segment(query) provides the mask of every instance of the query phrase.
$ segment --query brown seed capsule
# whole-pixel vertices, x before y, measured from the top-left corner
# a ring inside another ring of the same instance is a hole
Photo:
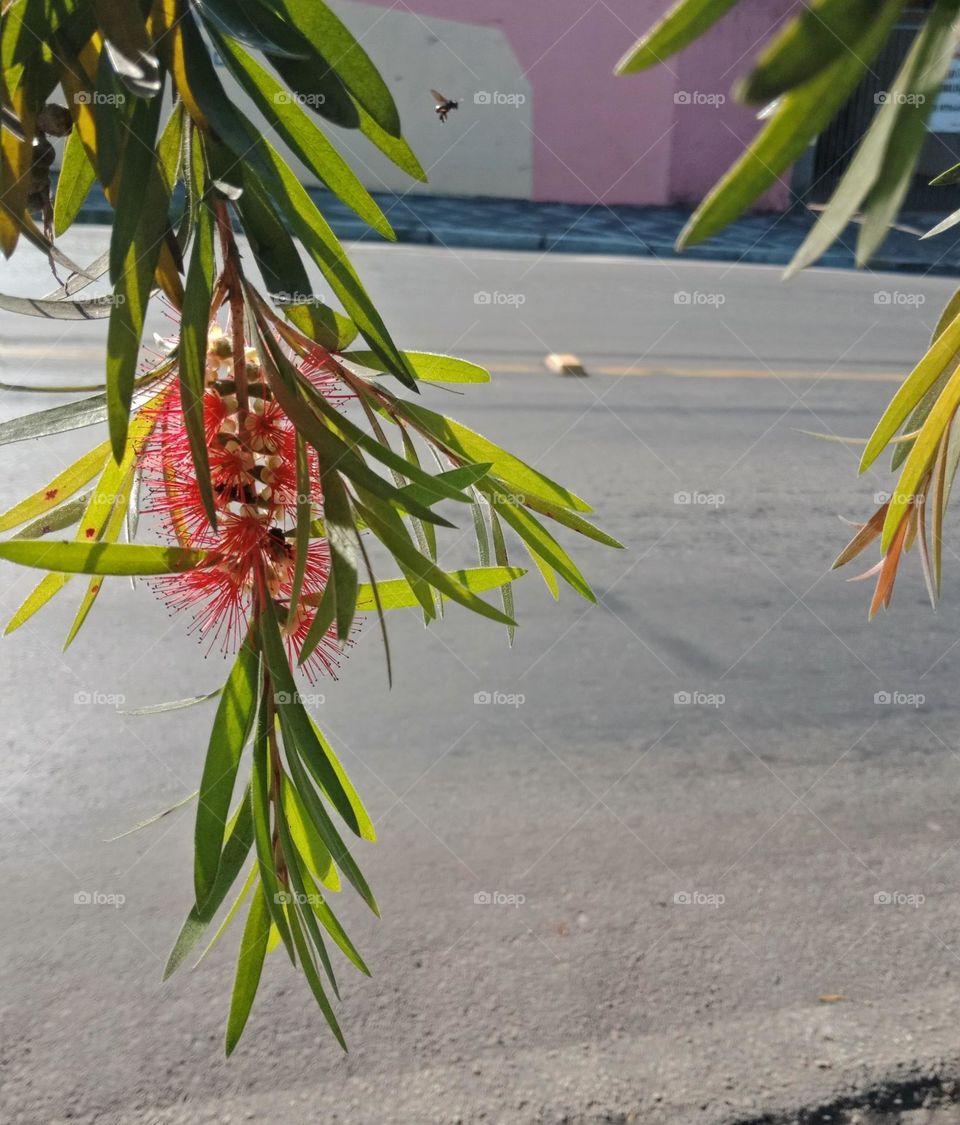
[[[36,126],[39,131],[57,137],[63,137],[70,133],[72,126],[72,118],[69,110],[65,107],[56,103],[47,103],[36,116]]]
[[[54,147],[45,137],[39,137],[33,147],[32,164],[33,169],[48,169],[52,166],[56,155]]]

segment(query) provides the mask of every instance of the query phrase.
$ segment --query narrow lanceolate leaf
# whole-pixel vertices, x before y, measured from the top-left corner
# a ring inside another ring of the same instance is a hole
[[[267,905],[265,890],[261,884],[256,887],[241,942],[226,1034],[225,1052],[228,1057],[237,1045],[247,1022],[261,977],[263,962],[266,954],[271,918]]]
[[[241,43],[260,51],[296,58],[307,58],[310,53],[309,46],[302,38],[294,26],[280,18],[269,4],[262,3],[258,0],[247,0],[243,3],[238,3],[234,0],[195,0],[196,6],[205,22],[214,30],[220,31]]]
[[[206,902],[192,907],[182,926],[164,969],[165,980],[184,962],[201,938],[220,908],[231,888],[236,882],[253,845],[253,823],[251,799],[251,787],[248,782],[243,796],[226,829],[226,840],[215,884]],[[252,871],[257,871],[254,864]]]
[[[193,247],[184,295],[179,346],[179,386],[184,419],[197,480],[204,508],[211,525],[215,528],[217,520],[210,471],[204,420],[205,375],[214,268],[214,221],[209,201],[204,199],[198,207]]]
[[[410,577],[414,575],[450,599],[479,614],[492,620],[509,625],[515,623],[500,611],[479,597],[417,550],[408,537],[403,537],[396,526],[385,519],[383,511],[376,511],[367,505],[358,504],[357,508],[370,528],[391,552]]]
[[[456,457],[492,465],[491,473],[502,480],[507,487],[577,511],[588,512],[593,510],[584,500],[476,432],[450,418],[440,415],[416,403],[403,403],[403,410],[421,430],[434,438]]]
[[[124,525],[129,498],[133,487],[134,470],[131,466],[124,476],[101,536],[100,541],[104,543],[114,543],[118,540]],[[63,646],[64,651],[72,643],[90,612],[103,586],[104,579],[98,575],[91,578]]]
[[[355,611],[358,580],[358,566],[356,546],[357,533],[347,492],[337,472],[320,463],[321,485],[324,496],[324,519],[331,560],[331,570],[329,581],[332,585],[336,609],[337,635],[342,642],[349,637]]]
[[[880,419],[864,451],[860,464],[860,472],[866,471],[888,444],[926,393],[944,371],[953,369],[960,358],[960,313],[943,330],[898,390]]]
[[[894,84],[894,96],[899,102],[901,86],[907,96],[902,100],[880,172],[864,205],[864,218],[859,231],[857,250],[857,265],[864,265],[880,246],[897,214],[911,184],[917,160],[927,135],[926,122],[951,65],[956,39],[954,24],[960,4],[957,0],[938,0],[913,44]]]
[[[54,228],[57,236],[61,237],[74,222],[96,179],[96,173],[78,131],[73,130],[68,137],[65,145],[61,169],[58,177],[54,205]]]
[[[54,320],[94,320],[106,318],[110,315],[114,302],[113,295],[106,295],[88,300],[78,301],[61,300],[55,301],[21,297],[7,294],[0,294],[0,309],[19,314]],[[57,388],[38,388],[36,390],[51,390],[56,394]],[[74,389],[89,389],[86,387],[78,387]],[[61,390],[71,390],[67,387]]]
[[[692,216],[678,240],[679,247],[695,245],[714,235],[736,218],[804,152],[811,140],[823,130],[852,92],[872,58],[886,40],[900,13],[903,0],[882,0],[872,21],[868,22],[856,44],[855,53],[842,55],[811,80],[782,97],[771,117],[745,153],[722,178]]]
[[[107,345],[107,398],[111,438],[115,458],[119,461],[123,455],[144,322],[163,239],[168,229],[169,192],[156,166],[153,145],[156,136],[160,101],[158,97],[148,102],[138,101],[131,123],[131,134],[120,174],[116,216],[111,241],[111,277],[115,284],[115,304],[110,317]]]
[[[169,711],[183,709],[207,702],[219,696],[223,689],[218,688],[210,692],[177,700],[147,705],[138,708],[124,709],[119,709],[120,713],[132,715],[142,715],[163,713]]]
[[[182,34],[192,91],[225,146],[231,150],[235,161],[249,167],[257,175],[288,221],[349,315],[390,372],[411,389],[416,388],[416,382],[354,270],[348,261],[340,243],[300,182],[258,129],[233,105],[223,89],[191,18],[187,16],[177,25]]]
[[[248,738],[256,709],[259,662],[256,633],[250,632],[242,645],[230,675],[224,687],[210,736],[202,775],[195,830],[195,851],[194,874],[196,902],[205,903],[214,885],[221,859],[225,827],[240,759]]]
[[[110,442],[104,442],[88,452],[52,480],[47,485],[0,516],[0,532],[13,528],[50,510],[75,493],[102,470],[110,453]]]
[[[114,0],[93,0],[98,22],[104,36],[105,49],[114,70],[127,87],[138,97],[151,98],[158,94],[161,88],[159,64],[146,30],[139,3],[118,3]]]
[[[224,59],[234,76],[291,150],[323,183],[361,218],[387,239],[396,239],[393,230],[380,208],[341,155],[290,94],[246,52],[220,36],[217,41]]]
[[[0,544],[0,559],[31,567],[62,573],[147,576],[185,572],[208,560],[209,552],[170,547],[66,541],[41,542],[21,540],[10,540]]]
[[[900,524],[917,498],[920,482],[930,467],[941,441],[960,403],[960,368],[951,377],[929,414],[910,451],[890,501],[884,525],[881,547],[882,551],[886,552]]]
[[[13,537],[19,539],[37,539],[74,525],[81,518],[89,503],[92,494],[87,492],[73,498],[20,529]]]
[[[623,74],[632,73],[661,62],[690,44],[701,36],[735,4],[738,0],[679,0],[651,31],[641,38],[617,64],[616,73]]]
[[[491,536],[493,541],[495,562],[502,567],[506,567],[509,561],[502,528],[499,518],[495,510],[491,507],[490,514]],[[501,596],[504,613],[511,619],[515,617],[512,583],[506,583],[502,588]],[[508,644],[512,647],[515,637],[515,630],[514,626],[507,626]]]
[[[251,777],[251,796],[257,864],[269,913],[293,963],[295,963],[295,955],[282,893],[285,888],[281,883],[271,830],[271,780],[275,767],[273,745],[272,746],[274,720],[268,697],[261,697],[253,745],[253,765]]]
[[[379,917],[380,912],[375,898],[363,875],[333,823],[297,751],[287,746],[287,753],[292,782],[295,786],[309,815],[310,819],[340,870],[371,910]]]
[[[851,54],[865,25],[876,16],[877,0],[813,0],[784,29],[763,52],[755,68],[738,90],[743,101],[764,105],[791,89],[809,80],[839,56]]]
[[[411,370],[418,380],[443,383],[485,383],[490,381],[489,372],[480,365],[458,358],[436,353],[416,352],[403,352]],[[345,361],[368,369],[379,370],[380,366],[378,358],[374,352],[367,350],[354,350],[345,353],[340,357]]]
[[[341,882],[330,852],[317,832],[298,792],[287,776],[283,774],[281,791],[284,812],[295,848],[308,868],[324,886],[336,893],[341,889]]]
[[[109,843],[122,839],[158,822],[196,799],[199,791],[194,791],[171,806],[156,813],[115,836],[107,838],[104,842]]]
[[[284,738],[284,744],[288,751],[293,746],[320,780],[331,801],[352,831],[359,836],[363,834],[364,829],[347,792],[317,735],[303,706],[296,683],[289,666],[288,659],[279,631],[272,603],[268,600],[263,617],[264,651],[274,688],[274,704],[279,715]]]
[[[501,566],[484,566],[448,572],[449,577],[474,593],[479,593],[502,587],[524,576],[527,572],[524,568]],[[412,607],[419,605],[417,597],[406,578],[398,578],[377,583],[383,610]],[[364,582],[359,588],[357,599],[357,612],[373,612],[376,608],[372,587]]]
[[[290,913],[290,925],[302,968],[316,1000],[331,1030],[343,1049],[346,1050],[346,1043],[329,1001],[323,989],[322,983],[316,969],[299,920],[296,911],[292,909]]]
[[[354,36],[323,0],[279,0],[281,10],[316,51],[327,59],[353,98],[384,131],[396,138],[400,137],[400,120],[396,105],[388,87],[377,69]]]
[[[107,417],[106,394],[99,394],[90,398],[39,411],[0,423],[0,445],[31,439],[92,425],[105,421]]]
[[[596,597],[583,575],[567,554],[539,521],[521,506],[501,499],[499,492],[485,489],[498,515],[520,535],[535,561],[541,560],[546,563],[578,593],[588,601],[595,602]],[[556,595],[548,578],[547,580],[552,592]]]

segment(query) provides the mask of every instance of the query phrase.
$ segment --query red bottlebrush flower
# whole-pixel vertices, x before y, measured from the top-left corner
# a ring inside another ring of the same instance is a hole
[[[226,651],[235,651],[253,611],[257,573],[262,566],[270,595],[276,600],[291,663],[296,663],[316,612],[303,598],[321,594],[329,577],[329,554],[326,542],[316,539],[309,544],[299,605],[289,605],[296,565],[292,532],[297,514],[296,430],[279,406],[265,391],[255,353],[248,349],[246,360],[251,389],[248,411],[240,410],[232,383],[231,341],[218,330],[211,330],[207,366],[207,388],[203,398],[204,426],[214,503],[218,516],[216,530],[208,521],[191,454],[179,391],[175,381],[155,407],[155,423],[139,458],[150,498],[143,508],[158,515],[163,533],[183,545],[215,553],[214,564],[156,580],[153,584],[172,610],[195,609],[191,629]],[[334,404],[351,396],[341,391],[335,375],[325,369],[326,354],[319,351],[303,363],[302,372]],[[320,670],[335,676],[341,651],[333,626],[303,666],[311,681]],[[316,452],[308,450],[311,511],[323,509]]]

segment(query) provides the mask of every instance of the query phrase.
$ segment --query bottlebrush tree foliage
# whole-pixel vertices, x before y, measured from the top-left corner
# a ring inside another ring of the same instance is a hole
[[[787,269],[788,277],[819,259],[854,220],[858,225],[856,264],[865,265],[880,246],[907,195],[927,133],[926,124],[957,48],[960,0],[936,0],[920,9],[902,0],[810,0],[760,50],[748,73],[736,82],[733,95],[746,104],[764,107],[764,124],[749,147],[700,204],[680,236],[678,248],[703,242],[738,217],[789,169],[845,105],[907,10],[918,21],[917,35],[835,191]],[[900,472],[890,498],[861,526],[833,565],[842,566],[879,541],[880,559],[859,578],[877,577],[869,615],[890,604],[899,561],[916,542],[930,599],[934,606],[940,594],[943,520],[960,460],[960,290],[949,300],[933,332],[930,347],[902,384],[868,440],[830,438],[865,445],[859,471],[870,469],[886,449],[892,449],[892,470]],[[738,0],[682,0],[620,60],[617,73],[628,74],[653,66],[693,43],[720,19]],[[960,184],[960,163],[934,178],[932,185]],[[922,237],[934,237],[960,223],[960,211],[956,211]]]
[[[109,435],[56,478],[1,516],[0,558],[48,571],[7,626],[20,627],[78,574],[90,576],[66,643],[73,641],[108,576],[142,576],[169,605],[191,611],[192,626],[233,660],[221,690],[151,710],[217,701],[197,795],[193,904],[170,954],[168,974],[185,962],[232,899],[211,946],[236,916],[245,916],[226,1036],[228,1054],[242,1036],[267,952],[280,945],[302,973],[333,1033],[344,1043],[328,994],[337,994],[332,945],[362,973],[368,970],[329,903],[345,880],[374,913],[377,903],[341,832],[372,842],[374,826],[335,754],[303,705],[298,683],[334,671],[361,615],[417,606],[429,624],[447,600],[514,631],[512,583],[525,572],[508,561],[508,534],[517,536],[556,597],[560,580],[591,601],[591,587],[546,525],[545,520],[610,546],[620,545],[585,519],[589,506],[575,494],[475,432],[423,404],[422,385],[486,382],[488,373],[463,359],[398,349],[329,225],[269,138],[273,136],[374,229],[392,238],[388,220],[322,131],[323,120],[357,130],[403,169],[422,179],[385,82],[350,32],[320,0],[3,0],[0,29],[0,247],[8,258],[26,240],[68,276],[45,300],[0,294],[0,308],[50,319],[108,318],[104,386],[44,388],[99,393],[0,425],[0,444],[106,423]],[[55,245],[97,182],[114,209],[109,250],[95,262],[77,266]],[[438,561],[438,535],[460,512],[474,520],[478,566],[450,573]],[[141,348],[147,304],[159,294],[180,322],[175,338]],[[213,62],[214,51],[251,99],[261,119],[251,121],[225,92]],[[400,573],[376,581],[367,545],[376,542]],[[318,268],[341,310],[313,294],[303,255]],[[52,137],[66,137],[61,174],[51,198]],[[76,295],[106,274],[113,291],[90,300]],[[257,266],[267,292],[259,291],[249,264]],[[398,396],[386,377],[413,395]],[[499,605],[480,595],[498,590]]]

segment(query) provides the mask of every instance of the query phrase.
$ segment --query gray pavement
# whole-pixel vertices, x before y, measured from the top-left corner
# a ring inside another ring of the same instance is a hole
[[[846,534],[836,515],[864,516],[889,476],[855,477],[856,450],[803,437],[799,429],[865,436],[953,292],[948,281],[816,270],[785,286],[770,267],[362,246],[355,259],[401,343],[489,361],[495,382],[460,395],[429,389],[426,400],[517,450],[594,502],[600,523],[629,545],[626,553],[568,541],[601,598],[594,608],[565,593],[555,605],[535,573],[518,584],[518,643],[454,610],[428,631],[408,613],[391,619],[397,683],[389,696],[374,629],[356,647],[317,713],[370,807],[381,840],[358,853],[384,909],[379,923],[346,901],[341,909],[375,976],[345,978],[341,1014],[351,1053],[337,1052],[299,978],[272,957],[244,1042],[229,1063],[220,1051],[236,934],[199,969],[161,985],[160,968],[190,899],[192,813],[186,810],[129,839],[102,841],[194,789],[211,714],[199,710],[138,719],[74,701],[76,691],[124,695],[129,707],[214,688],[225,674],[145,590],[114,582],[71,650],[59,653],[79,593],[72,589],[0,645],[6,771],[0,785],[0,876],[7,900],[0,918],[0,1120],[5,1122],[191,1123],[671,1122],[852,1121],[871,1097],[888,1110],[911,1109],[951,1091],[958,1075],[956,1001],[960,987],[958,557],[947,553],[944,603],[934,616],[926,602],[917,559],[908,558],[889,614],[867,623],[868,591],[827,570]],[[95,377],[101,325],[59,326],[0,316],[0,381]],[[41,484],[94,434],[1,449],[0,505]],[[0,266],[0,289],[42,293],[48,286],[40,258]],[[579,352],[592,375],[568,380],[542,371],[544,353]],[[0,577],[0,608],[8,616],[31,587],[31,576],[6,567]],[[94,257],[104,233],[85,227],[63,246],[76,257]],[[77,890],[125,895],[122,907],[74,905]],[[521,707],[474,704],[482,691],[524,695]],[[525,897],[519,906],[474,903],[481,891]],[[2,417],[38,405],[26,396],[3,395]],[[924,697],[918,706],[874,702],[881,692]],[[676,502],[682,492],[716,496],[714,504]],[[468,557],[454,535],[445,561]]]

